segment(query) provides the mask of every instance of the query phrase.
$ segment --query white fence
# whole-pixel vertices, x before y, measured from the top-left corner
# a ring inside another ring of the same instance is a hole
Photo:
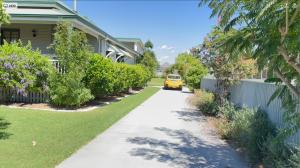
[[[250,80],[243,80],[237,85],[232,87],[230,91],[231,95],[230,96],[230,101],[235,104],[240,106],[253,108],[257,108],[259,107],[266,111],[271,121],[279,127],[283,126],[284,123],[283,118],[283,114],[284,110],[281,104],[281,100],[277,98],[268,106],[267,104],[270,98],[276,89],[277,86],[275,84],[265,83],[261,80],[248,79]],[[201,82],[201,89],[208,90],[213,92],[215,89],[216,79],[210,78],[204,78]],[[300,146],[300,131],[297,134],[289,138],[289,142],[299,144]],[[300,113],[300,105],[298,105],[296,110]]]

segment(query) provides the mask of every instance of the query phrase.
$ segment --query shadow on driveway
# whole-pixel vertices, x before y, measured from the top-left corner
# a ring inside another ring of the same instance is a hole
[[[127,139],[127,141],[133,144],[139,145],[142,147],[135,148],[130,151],[130,155],[134,156],[141,157],[147,160],[151,160],[155,159],[160,162],[166,163],[173,167],[198,168],[231,168],[238,167],[236,168],[247,167],[240,162],[239,163],[239,158],[235,154],[226,144],[217,144],[206,142],[199,138],[195,136],[190,132],[186,130],[174,130],[163,127],[155,128],[156,130],[166,134],[169,140],[157,139],[152,138],[148,137],[136,137]]]
[[[178,119],[180,119],[187,122],[194,121],[200,122],[202,121],[206,121],[205,117],[204,117],[200,111],[193,109],[185,108],[185,109],[178,111],[171,111],[177,115]]]

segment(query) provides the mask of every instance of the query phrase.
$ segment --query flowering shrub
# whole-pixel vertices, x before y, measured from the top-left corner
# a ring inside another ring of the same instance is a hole
[[[53,69],[51,64],[47,57],[42,56],[40,52],[36,50],[36,51],[32,50],[30,43],[25,46],[20,42],[10,44],[6,43],[0,47],[0,87],[5,89],[9,89],[16,90],[19,94],[23,94],[23,96],[26,96],[28,91],[32,90],[39,91],[47,91],[48,89],[47,80],[49,75]]]

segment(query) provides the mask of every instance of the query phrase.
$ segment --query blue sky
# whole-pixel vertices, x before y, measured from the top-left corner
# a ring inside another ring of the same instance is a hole
[[[209,16],[211,11],[206,7],[198,7],[198,1],[194,0],[173,0],[165,0],[161,1],[157,0],[138,0],[118,1],[114,0],[110,1],[98,0],[78,0],[78,11],[82,16],[86,16],[103,30],[115,37],[131,37],[143,39],[143,41],[150,40],[154,43],[154,50],[157,56],[158,60],[162,63],[166,62],[173,63],[178,54],[187,50],[200,43],[206,35],[216,23],[216,19],[210,19]],[[66,2],[71,8],[73,3],[71,0],[67,0]]]

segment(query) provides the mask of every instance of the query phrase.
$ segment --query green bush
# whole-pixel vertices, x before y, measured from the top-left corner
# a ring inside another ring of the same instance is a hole
[[[82,77],[81,77],[75,72],[70,72],[62,75],[60,74],[54,74],[51,78],[50,87],[51,103],[57,106],[78,107],[94,98],[91,93],[90,89],[87,89],[83,83],[81,81]]]
[[[195,89],[199,89],[200,87],[201,78],[203,78],[208,72],[207,68],[202,64],[200,59],[190,54],[186,53],[182,53],[177,56],[175,64],[168,70],[171,72],[177,70],[180,75],[181,75],[183,79],[191,90]]]
[[[119,77],[115,75],[116,70],[114,68],[114,64],[111,59],[108,59],[98,54],[94,54],[90,59],[89,64],[86,71],[86,75],[84,79],[85,82],[88,88],[89,88],[93,91],[93,95],[97,97],[102,97],[114,93],[114,86],[116,82],[116,81]]]
[[[149,80],[151,75],[149,71],[141,65],[132,65],[121,63],[116,63],[111,60],[104,57],[98,54],[94,54],[90,59],[89,64],[86,71],[86,75],[84,80],[88,88],[94,91],[93,92],[94,96],[99,97],[107,96],[108,95],[117,94],[121,92],[128,91],[129,88],[140,88],[144,87]]]
[[[232,121],[234,117],[238,111],[236,109],[233,104],[228,101],[225,101],[223,105],[218,107],[218,110],[219,114],[223,116],[223,118],[224,116],[226,120],[231,121]]]
[[[53,68],[48,58],[44,56],[37,50],[32,50],[30,42],[25,46],[20,42],[13,43],[9,44],[5,42],[0,48],[0,87],[5,89],[9,89],[16,90],[17,92],[26,96],[28,91],[48,91],[48,86],[47,84],[48,78],[53,69]]]
[[[186,77],[186,82],[188,86],[191,90],[195,89],[199,89],[200,88],[201,80],[208,72],[208,70],[201,64],[197,64],[197,65],[190,67],[187,72]]]
[[[128,91],[131,86],[132,80],[131,82],[129,70],[129,65],[124,63],[115,63],[114,69],[115,69],[113,76],[114,75],[115,82],[114,80],[113,90],[114,94],[117,94],[121,92],[125,92]]]
[[[131,66],[130,69],[130,73],[132,74],[131,78],[132,82],[132,86],[130,87],[135,88],[140,88],[144,87],[151,78],[151,72],[144,67],[145,66],[139,65],[134,65],[136,66]]]
[[[62,106],[69,106],[67,107],[75,106],[79,106],[93,99],[91,92],[85,85],[83,82],[83,78],[86,74],[86,70],[91,53],[85,33],[78,30],[74,30],[69,23],[62,23],[57,25],[56,29],[56,33],[54,35],[54,41],[52,45],[58,60],[62,69],[64,69],[64,72],[60,72],[56,71],[51,75],[50,82],[50,102],[55,105]]]
[[[275,126],[269,121],[268,114],[261,110],[258,110],[254,115],[253,119],[250,126],[249,139],[248,143],[247,144],[247,148],[250,154],[250,159],[254,162],[261,162],[263,157],[263,146],[266,145],[267,140],[276,136],[276,130]]]
[[[217,108],[214,98],[214,94],[212,93],[201,90],[195,90],[194,92],[194,96],[192,97],[188,100],[190,104],[192,104],[194,106],[198,107],[198,108],[202,113],[206,115],[215,116],[217,115],[217,111],[216,106]]]
[[[276,127],[272,124],[267,115],[268,114],[261,110],[256,110],[245,108],[240,109],[236,109],[233,105],[226,101],[223,106],[219,108],[219,112],[224,119],[219,124],[219,131],[222,135],[223,138],[235,140],[242,147],[246,148],[253,165],[257,163],[263,163],[267,167],[273,168],[292,167],[297,167],[300,162],[299,157],[300,154],[298,150],[291,146],[287,145],[283,139],[279,138]]]

